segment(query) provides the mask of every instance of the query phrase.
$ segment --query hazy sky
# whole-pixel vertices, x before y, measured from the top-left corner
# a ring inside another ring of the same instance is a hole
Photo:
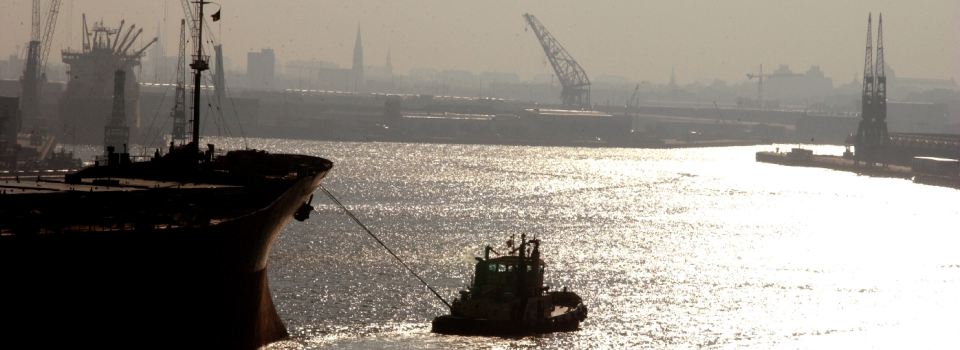
[[[862,68],[867,12],[884,12],[887,60],[900,76],[960,78],[960,2],[953,0],[695,0],[282,0],[260,1],[223,0],[223,19],[218,25],[225,50],[235,66],[243,67],[246,51],[269,47],[277,52],[278,60],[317,59],[350,65],[356,26],[362,27],[367,65],[382,65],[388,48],[392,50],[394,68],[401,73],[417,67],[515,72],[527,77],[551,72],[532,32],[526,31],[521,14],[528,11],[538,17],[592,76],[621,75],[636,81],[667,82],[672,64],[676,66],[680,83],[718,78],[737,82],[763,62],[766,71],[787,63],[796,71],[804,71],[812,64],[817,64],[836,81],[847,82]],[[122,19],[146,28],[144,44],[164,22],[165,50],[174,56],[181,8],[178,0],[64,0],[50,61],[59,62],[59,48],[80,46],[81,13],[87,13],[89,19],[102,19],[115,26]],[[30,0],[2,0],[0,53],[10,54],[29,39]]]

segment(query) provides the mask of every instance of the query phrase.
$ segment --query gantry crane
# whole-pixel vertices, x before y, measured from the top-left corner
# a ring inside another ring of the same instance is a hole
[[[590,108],[590,81],[586,73],[579,63],[567,52],[559,42],[533,15],[527,13],[522,16],[537,37],[556,75],[562,86],[562,103],[566,108]]]
[[[872,30],[872,14],[868,16],[866,49],[864,63],[864,67],[861,120],[859,122],[857,131],[854,136],[855,158],[856,162],[864,161],[868,163],[874,163],[879,160],[884,147],[889,139],[886,121],[887,110],[886,103],[886,82],[884,62],[884,54],[882,24],[882,13],[879,19],[877,35],[876,62],[873,61],[873,50],[871,34]]]

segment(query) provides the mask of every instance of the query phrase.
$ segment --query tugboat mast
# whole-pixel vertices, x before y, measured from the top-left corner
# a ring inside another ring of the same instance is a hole
[[[200,90],[202,74],[203,71],[209,69],[209,65],[206,58],[203,54],[203,47],[202,35],[203,27],[203,5],[210,3],[209,1],[198,0],[194,2],[197,4],[197,17],[190,20],[195,21],[196,35],[194,39],[196,46],[195,54],[193,56],[193,60],[190,66],[194,71],[193,111],[192,140],[191,144],[197,152],[199,151],[200,117]]]

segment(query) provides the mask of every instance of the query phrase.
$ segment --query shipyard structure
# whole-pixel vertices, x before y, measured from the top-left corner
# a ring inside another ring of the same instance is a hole
[[[476,85],[469,76],[457,78],[455,74],[435,74],[434,78],[452,87],[436,91],[409,86],[403,90],[421,93],[402,93],[394,84],[389,50],[384,68],[366,65],[360,28],[354,41],[352,65],[343,68],[323,66],[294,68],[306,80],[315,79],[305,85],[278,78],[277,53],[267,48],[248,54],[246,75],[235,77],[247,87],[227,92],[221,46],[213,46],[212,83],[200,86],[214,97],[199,108],[205,117],[201,129],[211,135],[350,141],[377,141],[635,147],[693,147],[756,144],[776,142],[855,143],[851,135],[864,123],[859,149],[865,152],[879,140],[864,137],[881,133],[875,115],[884,110],[890,146],[884,152],[908,163],[917,148],[945,138],[925,136],[924,132],[940,130],[948,121],[948,104],[938,103],[874,102],[871,96],[865,113],[847,112],[839,113],[780,106],[776,99],[787,79],[801,79],[784,67],[766,75],[760,68],[758,101],[771,100],[760,104],[652,102],[638,83],[634,90],[612,91],[609,86],[594,86],[586,71],[535,16],[527,14],[522,17],[545,55],[558,85],[536,91],[543,97],[514,99],[510,96],[533,96],[529,86],[496,84],[496,77],[483,77],[496,97],[480,97],[456,86]],[[41,156],[45,141],[34,132],[40,126],[59,143],[104,145],[123,153],[125,144],[141,145],[151,153],[156,148],[166,148],[167,142],[186,143],[187,113],[195,103],[183,93],[193,82],[186,81],[185,33],[194,31],[193,24],[181,24],[180,56],[169,64],[163,59],[150,60],[176,73],[175,79],[138,82],[142,53],[153,45],[136,45],[141,31],[133,25],[112,27],[101,22],[88,26],[84,18],[82,44],[79,50],[64,50],[61,57],[70,70],[66,83],[44,81],[42,70],[46,35],[39,35],[35,58],[25,63],[24,86],[13,88],[13,81],[0,81],[0,96],[20,96],[20,110],[10,110],[7,117],[0,116],[0,131],[21,131],[6,137],[8,146],[31,132]],[[865,90],[872,96],[885,66],[879,49],[880,62],[865,69]],[[810,93],[825,89],[823,79],[811,79]],[[674,80],[671,96],[682,95]],[[822,77],[818,69],[806,75]],[[859,86],[849,93],[854,101]],[[609,101],[614,94],[621,100]]]
[[[134,44],[143,31],[134,25],[125,28],[123,20],[117,28],[107,26],[102,22],[96,22],[89,28],[84,14],[83,21],[83,41],[81,50],[63,50],[62,55],[63,62],[68,66],[68,81],[59,103],[59,121],[62,138],[65,142],[84,144],[101,144],[105,141],[104,128],[112,118],[124,118],[134,132],[141,127],[139,100],[140,92],[134,68],[139,66],[144,53],[157,39],[155,38],[142,47],[134,48]],[[122,72],[123,93],[125,102],[122,111],[125,116],[120,116],[113,110],[115,87],[114,78],[118,70]]]
[[[874,51],[872,35],[872,15],[868,17],[860,118],[855,130],[847,139],[847,149],[842,156],[820,155],[798,147],[786,153],[774,152],[757,152],[756,161],[786,165],[816,167],[855,172],[859,174],[910,179],[919,183],[960,188],[960,135],[932,133],[897,133],[888,131],[887,83],[884,63],[883,22],[881,14],[878,22],[876,47]]]

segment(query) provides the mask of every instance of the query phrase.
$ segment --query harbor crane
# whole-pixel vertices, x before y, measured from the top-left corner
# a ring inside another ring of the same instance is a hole
[[[758,79],[758,85],[757,104],[759,108],[763,109],[763,81],[765,76],[763,72],[763,66],[761,63],[759,70],[759,74],[748,73],[747,76],[748,80],[753,80],[756,76]]]
[[[876,162],[889,140],[887,125],[885,120],[887,115],[886,98],[886,82],[884,62],[884,56],[882,14],[879,19],[877,34],[876,60],[874,65],[872,38],[872,13],[868,17],[866,47],[864,62],[864,66],[861,119],[853,140],[855,151],[854,156],[857,163],[864,161],[869,164]]]
[[[25,121],[35,127],[39,119],[39,100],[41,93],[40,89],[46,79],[45,67],[57,21],[61,0],[51,0],[45,19],[41,17],[41,0],[33,0],[32,7],[31,39],[28,44],[24,70],[21,80],[21,95],[20,106]]]
[[[533,14],[525,13],[523,17],[538,39],[562,87],[561,97],[563,106],[567,108],[577,108],[581,109],[590,108],[590,81],[586,73],[579,63],[575,60],[551,33],[545,27]]]

